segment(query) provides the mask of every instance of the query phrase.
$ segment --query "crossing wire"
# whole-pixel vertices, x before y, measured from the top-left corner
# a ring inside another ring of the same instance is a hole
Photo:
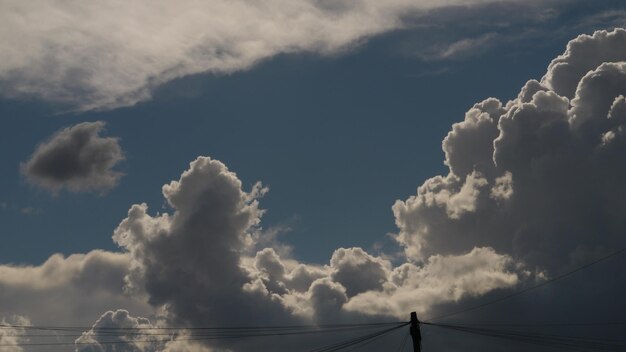
[[[350,327],[377,326],[395,325],[402,322],[376,322],[372,323],[342,324],[299,325],[255,326],[232,326],[218,327],[214,326],[204,327],[161,327],[157,326],[153,327],[104,327],[82,326],[57,326],[35,325],[0,324],[0,329],[4,328],[13,329],[17,328],[22,329],[47,330],[57,331],[58,330],[81,331],[93,330],[114,331],[143,330],[256,330],[282,330],[305,329],[331,328]]]
[[[603,326],[626,326],[626,321],[621,321],[619,322],[580,322],[570,323],[572,322],[564,323],[449,323],[452,325],[467,327],[494,326],[503,327],[521,327],[534,328],[557,327],[580,327]],[[422,322],[425,324],[430,325],[437,325],[435,324],[426,322]]]
[[[583,348],[586,350],[591,349],[597,351],[626,351],[626,341],[609,339],[574,336],[567,336],[550,334],[532,333],[520,331],[501,329],[495,329],[473,328],[457,325],[429,323],[422,323],[428,325],[479,335],[527,343],[537,345],[554,347],[559,348],[576,349]]]
[[[180,337],[174,336],[170,339],[146,339],[116,340],[98,341],[97,343],[101,345],[110,345],[144,343],[155,343],[173,341],[192,341],[258,337],[277,336],[299,335],[353,331],[376,328],[392,325],[393,327],[385,329],[381,331],[361,336],[345,346],[341,346],[341,348],[352,346],[356,343],[358,343],[372,339],[406,325],[408,323],[371,323],[365,324],[326,325],[326,330],[314,330],[315,326],[294,326],[274,327],[270,328],[266,327],[252,327],[238,328],[233,332],[231,327],[223,328],[211,327],[210,330],[226,330],[226,332],[214,333],[216,332],[194,333]],[[49,346],[90,345],[94,342],[24,342],[26,343],[8,344],[0,344],[0,347],[33,346]],[[123,332],[125,330],[136,330],[139,328],[120,328],[98,337],[126,337],[129,332]],[[130,332],[134,336],[155,336],[148,333],[137,333]],[[152,328],[140,328],[143,330],[149,330]],[[337,351],[341,349],[332,349],[328,351]],[[53,334],[50,334],[49,337],[57,337]],[[273,333],[271,328],[276,328]],[[73,337],[78,337],[82,335],[76,335]],[[298,328],[302,330],[292,330]],[[261,331],[253,332],[260,329]]]
[[[141,333],[141,331],[193,331],[186,337],[177,337],[176,340],[200,340],[293,335],[340,331],[358,327],[372,327],[393,325],[393,327],[335,344],[310,351],[313,352],[324,352],[337,351],[352,346],[368,343],[384,335],[409,324],[409,322],[399,323],[338,324],[324,325],[264,326],[232,327],[148,327],[106,328],[59,326],[37,326],[1,324],[0,329],[14,329],[62,332],[76,332],[91,331],[95,336],[104,337],[117,337],[121,335],[150,336],[169,335],[162,333]],[[428,319],[421,324],[444,327],[450,329],[489,336],[545,343],[565,343],[563,339],[573,339],[569,337],[549,337],[502,330],[472,328],[467,325],[451,325],[435,324],[434,321],[445,319],[453,316],[472,311],[515,297],[565,278],[599,263],[622,254],[626,251],[626,247],[608,255],[540,283],[490,301],[476,305],[454,312]],[[0,346],[35,346],[74,345],[82,343],[49,342],[49,343],[0,344]],[[158,340],[150,340],[112,341],[101,341],[100,344],[113,344],[153,342]],[[607,323],[595,323],[595,325],[624,325],[624,322],[609,322]],[[611,345],[606,346],[617,346],[626,350],[626,345]],[[569,323],[560,326],[579,324],[583,323]],[[508,324],[520,326],[525,324]],[[59,336],[50,333],[49,336]],[[224,334],[227,330],[231,334]],[[193,333],[199,331],[205,333]]]
[[[385,335],[381,335],[366,342],[360,345],[356,345],[353,347],[347,350],[346,351],[346,352],[356,350],[354,349],[360,348],[373,342],[380,338],[381,338]],[[407,325],[402,325],[397,329],[393,331],[399,331],[398,329]]]
[[[344,341],[339,342],[328,345],[308,351],[309,352],[332,352],[337,351],[366,342],[366,341],[376,339],[393,331],[401,328],[406,326],[410,324],[408,321],[404,323],[400,323],[396,326],[376,332],[369,334],[364,335]]]
[[[397,352],[403,352],[407,342],[410,335],[408,332],[404,337],[402,341],[397,350]]]
[[[254,327],[236,328],[228,327],[220,328],[216,327],[206,328],[160,328],[156,327],[116,328],[109,327],[105,328],[54,327],[36,326],[0,325],[1,328],[20,329],[26,330],[24,332],[16,333],[5,333],[6,336],[17,336],[40,337],[52,336],[56,337],[69,336],[81,336],[83,332],[89,331],[93,336],[114,336],[118,335],[131,336],[169,336],[178,333],[183,332],[188,335],[204,335],[236,334],[270,332],[275,332],[279,331],[288,334],[293,334],[313,332],[334,332],[376,328],[377,327],[396,325],[400,323],[376,323],[358,324],[312,325],[308,326]],[[50,332],[47,334],[33,334],[32,331],[45,331]],[[73,334],[62,334],[56,332],[73,332]]]

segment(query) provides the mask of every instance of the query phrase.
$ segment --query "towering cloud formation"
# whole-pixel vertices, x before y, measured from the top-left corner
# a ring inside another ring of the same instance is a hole
[[[509,287],[518,283],[518,276],[510,258],[496,253],[489,248],[477,249],[468,254],[459,256],[433,257],[425,267],[407,263],[395,269],[389,261],[369,254],[359,248],[337,249],[327,266],[307,265],[288,258],[282,258],[270,247],[254,253],[250,250],[256,246],[254,233],[258,228],[263,211],[258,208],[258,197],[265,191],[259,183],[249,192],[243,191],[241,181],[221,162],[205,157],[200,157],[191,163],[180,179],[164,186],[163,193],[174,213],[149,215],[145,204],[131,206],[127,216],[115,231],[113,238],[132,258],[126,281],[128,291],[146,294],[151,305],[163,311],[163,324],[201,326],[218,326],[329,322],[363,320],[370,316],[404,316],[417,299],[425,312],[431,304],[458,300],[466,296],[476,296],[497,288]],[[240,341],[226,341],[227,347],[236,349]],[[421,289],[422,280],[429,282],[429,289]],[[288,346],[288,341],[281,341],[283,347]]]
[[[419,187],[416,195],[395,204],[393,209],[400,232],[397,238],[409,258],[420,260],[436,253],[457,253],[467,251],[476,246],[490,246],[530,265],[552,270],[578,264],[600,253],[610,252],[613,247],[625,244],[624,232],[626,221],[623,215],[626,210],[626,167],[624,125],[626,121],[624,102],[626,91],[626,31],[617,29],[611,32],[599,31],[590,36],[583,35],[570,42],[565,53],[552,62],[541,82],[531,80],[525,85],[516,99],[504,105],[492,97],[478,104],[468,111],[463,122],[455,124],[443,143],[449,175],[433,177]]]
[[[285,308],[275,299],[244,290],[244,286],[249,280],[246,272],[240,265],[240,258],[261,215],[257,201],[261,188],[259,184],[249,193],[243,192],[241,181],[220,162],[202,156],[190,164],[190,168],[182,174],[181,178],[163,187],[163,193],[175,213],[153,216],[148,215],[146,205],[134,205],[130,210],[127,217],[115,231],[114,240],[131,254],[132,259],[130,273],[127,278],[130,289],[145,290],[153,305],[166,305],[172,321],[205,326],[214,325],[226,322],[250,322],[250,312],[258,312],[254,316],[263,322],[289,320],[289,315]]]
[[[99,121],[97,122],[85,122],[63,129],[55,134],[47,141],[39,145],[29,160],[21,164],[21,170],[29,182],[54,192],[57,192],[64,188],[73,192],[96,191],[105,191],[115,187],[123,174],[111,169],[119,162],[124,159],[123,153],[117,138],[99,136],[106,123]]]
[[[15,1],[4,5],[0,17],[3,29],[0,33],[0,94],[7,96],[31,96],[67,104],[77,109],[104,109],[130,105],[149,98],[153,88],[172,79],[201,72],[226,73],[247,69],[260,61],[282,53],[307,52],[330,53],[347,47],[367,37],[403,27],[406,17],[442,7],[486,4],[494,0],[413,1],[409,0],[383,1],[364,0],[352,1],[302,0],[282,0],[257,3],[241,0],[185,1],[144,1],[130,3],[118,0],[106,3],[77,3],[62,1]]]

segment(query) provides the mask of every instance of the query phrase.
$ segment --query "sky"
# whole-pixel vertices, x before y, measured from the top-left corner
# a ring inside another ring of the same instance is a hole
[[[626,172],[624,155],[626,115],[626,6],[620,1],[501,1],[479,0],[422,1],[271,1],[264,3],[216,0],[204,2],[112,2],[105,4],[53,1],[0,1],[0,116],[4,121],[0,138],[0,323],[19,325],[82,326],[85,330],[58,351],[112,351],[90,327],[285,325],[407,320],[409,311],[431,318],[529,287],[626,247]],[[559,285],[490,309],[458,317],[459,321],[516,323],[556,321],[623,321],[624,258],[617,257]],[[527,348],[424,327],[425,347],[447,351]],[[128,351],[238,351],[251,348],[246,341],[207,342],[157,341],[148,345],[128,335]],[[0,330],[0,340],[10,352],[38,351],[17,331]],[[264,339],[262,350],[292,350],[294,346],[330,342],[322,339]],[[585,333],[602,338],[621,338],[619,331],[590,329]],[[389,336],[386,343],[400,344],[401,336]]]

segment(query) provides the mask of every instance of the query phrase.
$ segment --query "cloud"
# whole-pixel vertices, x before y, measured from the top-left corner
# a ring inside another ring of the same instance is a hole
[[[111,169],[124,158],[123,153],[117,138],[100,136],[105,126],[104,122],[98,121],[96,122],[84,122],[61,130],[56,133],[48,140],[38,146],[29,160],[21,164],[21,172],[29,182],[57,194],[63,188],[73,192],[106,191],[116,186],[123,174]]]
[[[83,333],[75,342],[77,352],[90,352],[94,351],[105,352],[133,352],[137,351],[146,352],[152,352],[163,351],[167,340],[167,336],[158,335],[164,330],[153,330],[154,327],[147,318],[139,318],[130,316],[128,311],[122,309],[114,311],[107,311],[94,323],[91,329]],[[123,332],[115,335],[115,339],[111,339],[105,331],[116,331],[118,330]],[[114,340],[116,343],[109,343]],[[141,334],[136,333],[141,330]]]
[[[317,0],[276,0],[265,2],[261,5],[245,1],[214,0],[206,2],[185,1],[176,3],[143,1],[130,4],[123,1],[81,4],[62,1],[46,1],[12,2],[4,6],[0,18],[4,29],[0,35],[4,50],[0,54],[0,94],[10,97],[32,97],[65,104],[77,110],[106,109],[131,105],[149,99],[153,88],[173,79],[199,73],[225,74],[250,68],[261,61],[276,55],[301,52],[334,53],[359,43],[369,37],[406,26],[406,19],[438,8],[487,4],[495,2],[491,0],[412,1],[408,0],[380,1],[365,0],[347,1],[339,3]]]
[[[42,210],[31,207],[25,207],[20,209],[20,213],[26,215],[36,215],[40,213],[41,211]]]
[[[360,248],[348,248],[350,249],[339,248],[333,254],[330,261],[330,266],[332,269],[331,278],[336,282],[341,284],[346,289],[346,294],[350,297],[360,293],[372,290],[381,290],[388,277],[391,265],[388,261],[370,255]]]
[[[562,96],[551,88],[572,80],[571,72],[564,76],[551,65],[542,81],[531,80],[522,88],[517,98],[504,104],[493,97],[474,105],[467,113],[464,121],[454,125],[442,143],[450,173],[426,180],[414,196],[394,204],[393,209],[399,230],[396,240],[405,250],[406,262],[395,264],[357,248],[339,248],[325,266],[301,263],[268,247],[255,252],[262,213],[258,203],[263,187],[258,184],[246,193],[239,178],[222,163],[204,156],[194,160],[178,181],[163,186],[163,193],[173,212],[149,216],[146,204],[132,206],[127,216],[115,231],[114,238],[131,259],[125,281],[128,292],[143,292],[154,309],[162,311],[165,324],[214,325],[326,322],[367,321],[393,317],[401,319],[412,309],[430,317],[457,303],[471,301],[495,292],[531,283],[586,262],[624,244],[625,176],[624,160],[626,109],[626,68],[620,58],[616,61],[597,60],[598,66],[580,72],[573,97]],[[245,342],[227,341],[208,346],[236,350],[250,348]],[[615,32],[598,32],[582,41],[596,40],[600,46],[605,38],[616,36]],[[294,340],[272,340],[273,349],[288,348]],[[520,306],[512,304],[506,313]]]
[[[255,252],[263,211],[259,207],[259,198],[264,193],[262,185],[256,184],[249,192],[243,191],[240,179],[222,163],[207,157],[197,157],[179,179],[163,186],[163,195],[173,212],[150,215],[146,204],[133,205],[114,233],[113,239],[132,259],[125,279],[127,291],[143,293],[156,311],[162,312],[163,323],[181,326],[226,326],[292,324],[362,321],[383,317],[404,316],[408,303],[399,303],[396,293],[402,292],[403,299],[419,300],[425,312],[431,304],[456,301],[466,296],[476,296],[497,288],[511,287],[518,283],[518,275],[511,259],[497,254],[490,249],[477,249],[463,256],[435,257],[425,266],[410,265],[419,277],[434,277],[449,269],[437,294],[429,295],[415,289],[417,279],[398,281],[393,276],[404,267],[394,268],[390,261],[369,254],[360,248],[339,248],[333,254],[327,266],[302,263],[288,257],[282,258],[274,248],[263,248]],[[387,311],[362,304],[367,294],[381,297],[378,308],[383,301],[395,306]],[[237,350],[251,347],[244,341],[210,342],[211,347]],[[283,339],[275,342],[273,349],[291,348],[302,340]],[[475,286],[459,282],[468,278],[469,272]],[[437,265],[442,261],[450,264]]]
[[[19,345],[28,342],[28,338],[25,335],[26,331],[23,326],[31,325],[27,318],[20,316],[14,316],[9,319],[2,317],[0,320],[0,326],[9,325],[17,326],[13,328],[6,327],[0,328],[0,346],[3,346],[2,350],[6,352],[22,352],[25,350]]]
[[[450,60],[463,58],[483,52],[495,45],[499,38],[496,33],[487,33],[471,38],[465,38],[446,44],[437,44],[418,54],[419,57],[425,60]]]
[[[544,79],[528,81],[514,100],[503,103],[492,97],[470,107],[463,121],[454,125],[442,144],[449,173],[426,180],[412,197],[394,204],[393,209],[399,232],[395,237],[406,255],[395,263],[357,248],[337,248],[326,265],[303,263],[274,248],[258,248],[266,244],[259,237],[263,212],[258,202],[266,190],[260,183],[245,191],[239,178],[221,162],[204,156],[192,161],[179,179],[163,186],[162,192],[170,208],[166,213],[149,214],[147,204],[134,204],[114,232],[113,239],[124,253],[96,252],[66,257],[55,255],[39,267],[0,266],[0,311],[27,316],[34,322],[47,322],[54,317],[78,321],[92,315],[95,326],[79,338],[97,351],[99,337],[94,333],[99,326],[156,326],[129,313],[157,318],[154,324],[184,326],[226,326],[378,321],[382,319],[406,319],[407,312],[418,311],[421,317],[459,309],[457,305],[473,302],[559,274],[626,245],[624,234],[626,203],[625,131],[626,117],[626,57],[607,56],[594,67],[563,72],[551,65]],[[517,301],[483,316],[504,321],[504,317],[535,318],[553,309],[561,319],[599,314],[592,304],[597,300],[613,302],[609,308],[615,315],[623,311],[622,289],[615,293],[601,287],[606,278],[596,275],[574,283],[575,289],[555,287],[529,302]],[[156,341],[149,347],[159,351],[230,350],[290,350],[313,339],[280,337],[263,343],[236,340],[193,344]],[[575,39],[596,50],[624,31],[620,29]],[[437,342],[440,350],[462,349],[463,343],[445,339]],[[573,96],[562,96],[552,87],[568,87],[569,81],[577,81]],[[621,274],[621,266],[610,270],[611,277]],[[128,334],[129,346],[141,350]],[[572,51],[571,55],[585,55],[585,51]],[[622,280],[612,287],[623,288]],[[580,62],[574,56],[567,62]]]
[[[542,83],[559,95],[569,98],[574,98],[575,93],[581,78],[590,71],[594,70],[603,63],[608,62],[619,62],[624,60],[624,53],[626,50],[626,31],[619,28],[613,31],[597,31],[592,35],[581,35],[568,43],[566,51],[553,60],[549,65],[547,74],[542,78]]]
[[[123,307],[133,310],[139,314],[153,314],[153,309],[145,303],[142,295],[130,296],[124,293],[124,278],[128,270],[130,258],[124,254],[96,250],[85,254],[75,254],[65,257],[59,254],[54,255],[41,265],[35,266],[0,265],[0,313],[8,315],[19,315],[27,317],[36,325],[64,325],[73,326],[90,325],[102,312],[114,307]]]
[[[516,286],[520,280],[510,256],[497,254],[492,248],[474,248],[469,253],[456,256],[448,256],[436,255],[429,257],[423,266],[406,263],[394,268],[383,290],[368,290],[350,300],[346,305],[344,309],[375,315],[392,315],[400,318],[406,316],[407,312],[417,311],[423,314],[432,314],[434,306],[442,303],[457,302],[464,298],[480,296],[496,289],[508,288]]]
[[[160,326],[153,324],[146,318],[132,316],[127,310],[120,309],[113,311],[107,311],[94,323],[90,330],[84,332],[75,341],[76,352],[204,352],[213,351],[198,341],[201,337],[191,335],[191,332],[183,330],[172,330],[160,329]],[[115,334],[115,339],[111,339],[111,331],[120,332]]]
[[[448,173],[428,179],[418,188],[416,194],[394,203],[393,210],[399,231],[395,238],[402,247],[409,262],[394,270],[393,278],[418,277],[414,288],[408,283],[380,291],[369,291],[355,297],[346,305],[346,309],[378,311],[407,311],[407,302],[418,306],[417,311],[427,318],[452,312],[501,298],[498,288],[522,287],[566,272],[626,246],[624,214],[626,210],[625,124],[626,120],[626,29],[616,29],[580,36],[570,41],[565,52],[552,61],[541,80],[528,80],[515,99],[504,103],[494,98],[488,98],[470,108],[462,122],[455,124],[442,143]],[[622,262],[613,262],[597,269],[603,273],[580,273],[569,282],[560,282],[520,298],[453,316],[456,321],[475,322],[565,321],[576,318],[567,314],[575,306],[576,315],[605,322],[616,317],[612,312],[625,309],[621,295],[624,289]],[[515,347],[462,339],[457,342],[442,334],[438,341],[434,330],[430,348],[442,350],[465,350],[469,341],[476,344],[476,349],[496,351]],[[472,273],[459,274],[448,287],[445,271],[438,271],[437,267],[456,272],[455,268],[474,269],[479,275],[474,278]],[[441,293],[450,293],[465,292],[458,305],[434,300]],[[500,287],[487,292],[473,291],[477,288],[489,288],[493,283]],[[606,336],[622,336],[618,331],[605,331]],[[455,207],[451,201],[455,196],[464,200]],[[409,287],[410,298],[403,298],[404,287]],[[554,333],[567,335],[573,332],[563,329]],[[493,268],[482,268],[481,263],[490,263]],[[415,300],[414,295],[431,298]],[[435,265],[435,258],[446,265]],[[481,179],[480,184],[467,181]],[[471,257],[473,264],[464,261]]]
[[[113,238],[132,258],[130,272],[127,277],[128,289],[145,291],[148,295],[150,303],[156,306],[164,305],[173,322],[200,326],[223,325],[227,322],[253,324],[250,319],[258,319],[257,324],[277,322],[293,321],[287,309],[273,297],[244,289],[244,285],[249,282],[248,274],[240,265],[241,257],[254,230],[259,223],[262,212],[258,207],[259,191],[243,192],[240,180],[220,162],[206,157],[200,157],[191,163],[179,180],[163,186],[163,193],[168,203],[174,210],[174,214],[149,215],[145,204],[132,206],[127,215],[115,231]],[[280,275],[280,265],[270,265],[261,253],[257,259],[258,266],[266,268],[265,272],[274,275]]]
[[[418,188],[417,194],[404,201],[397,201],[393,208],[399,230],[396,240],[403,246],[408,257],[418,261],[439,254],[462,254],[475,247],[489,247],[527,265],[555,272],[586,261],[577,255],[585,252],[587,260],[625,244],[623,230],[626,224],[621,215],[626,208],[623,196],[626,192],[624,158],[617,150],[624,147],[624,96],[626,89],[626,50],[620,50],[626,43],[626,31],[621,29],[580,36],[569,43],[566,52],[553,61],[541,81],[531,80],[524,86],[516,99],[505,104],[491,98],[473,106],[467,113],[463,122],[455,124],[443,143],[449,175],[431,178]]]

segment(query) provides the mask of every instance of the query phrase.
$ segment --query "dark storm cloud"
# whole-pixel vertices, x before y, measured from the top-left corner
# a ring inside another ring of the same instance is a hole
[[[56,133],[47,141],[39,145],[28,161],[21,164],[21,171],[29,182],[55,193],[65,188],[70,191],[77,192],[95,191],[100,192],[106,191],[116,186],[123,174],[112,169],[117,164],[125,158],[117,138],[100,136],[105,126],[105,122],[97,122],[85,122],[63,129]]]

